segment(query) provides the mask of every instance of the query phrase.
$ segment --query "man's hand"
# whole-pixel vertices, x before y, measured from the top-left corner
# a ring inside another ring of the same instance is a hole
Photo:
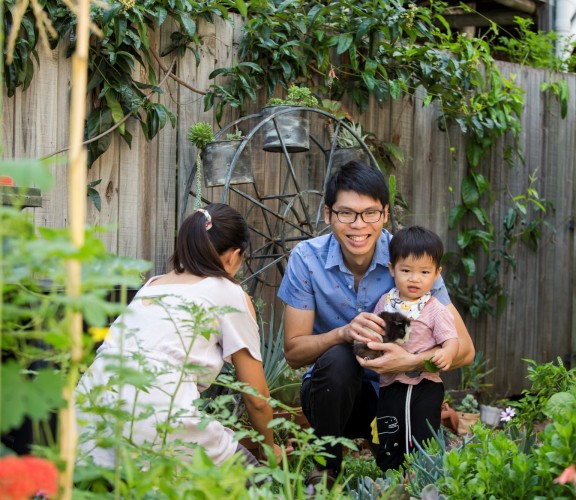
[[[417,354],[412,354],[404,350],[404,348],[394,343],[370,342],[368,345],[371,349],[383,351],[382,356],[372,360],[365,360],[357,356],[356,358],[361,366],[372,370],[378,373],[417,371],[422,370],[422,364],[424,360]],[[430,357],[430,351],[428,351],[428,357]]]
[[[355,340],[365,343],[372,342],[381,342],[385,324],[384,320],[377,315],[372,313],[363,312],[358,315],[348,324],[341,328],[341,335],[346,342],[351,343]]]

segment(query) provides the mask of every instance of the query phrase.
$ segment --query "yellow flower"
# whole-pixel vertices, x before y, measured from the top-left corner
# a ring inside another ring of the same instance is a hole
[[[104,340],[108,334],[109,328],[105,327],[89,327],[88,332],[94,341],[95,342],[99,342]]]

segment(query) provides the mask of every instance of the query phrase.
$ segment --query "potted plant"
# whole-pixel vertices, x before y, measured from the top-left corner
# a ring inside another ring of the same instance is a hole
[[[462,435],[470,433],[470,427],[480,419],[479,404],[473,394],[467,394],[459,404],[455,405],[455,409],[458,417],[458,434]]]
[[[226,176],[231,165],[235,154],[243,139],[241,131],[237,130],[233,133],[228,133],[225,140],[218,140],[214,134],[211,125],[205,122],[198,122],[190,127],[188,134],[188,140],[198,148],[199,153],[196,160],[197,172],[197,192],[201,194],[201,178],[204,177],[204,185],[208,187],[221,186],[225,184]],[[230,184],[236,184],[253,182],[249,149],[244,149],[238,158],[231,174]]]
[[[483,423],[489,426],[498,426],[501,422],[502,413],[504,409],[505,405],[501,405],[498,403],[491,404],[479,404],[480,419]]]
[[[312,94],[309,88],[293,85],[289,87],[286,99],[271,98],[262,111],[263,118],[269,118],[263,127],[263,150],[271,152],[282,152],[284,147],[288,153],[309,151],[309,120],[305,117],[303,111],[296,109],[303,107],[314,108],[318,106],[318,101]]]
[[[331,159],[331,171],[333,172],[337,170],[343,165],[353,160],[359,161],[370,164],[370,157],[359,141],[364,142],[368,135],[363,131],[362,124],[351,122],[346,126],[340,126],[337,134],[334,138],[336,144],[336,148],[326,152],[327,158],[327,163]]]
[[[485,382],[486,377],[495,370],[489,367],[489,359],[485,359],[483,353],[478,350],[473,361],[470,365],[462,367],[459,371],[460,379],[457,389],[448,389],[448,395],[454,406],[459,403],[469,394],[473,394],[476,400],[482,400],[482,394],[492,385]]]

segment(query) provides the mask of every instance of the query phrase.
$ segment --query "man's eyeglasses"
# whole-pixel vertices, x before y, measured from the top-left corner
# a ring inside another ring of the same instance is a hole
[[[366,210],[362,212],[357,212],[348,210],[338,211],[331,209],[330,210],[335,213],[340,223],[345,223],[350,224],[356,221],[358,216],[361,216],[362,220],[366,223],[374,223],[379,222],[382,216],[386,212],[383,210]]]

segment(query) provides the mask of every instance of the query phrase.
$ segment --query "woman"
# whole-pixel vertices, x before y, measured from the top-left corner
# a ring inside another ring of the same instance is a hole
[[[220,464],[238,451],[243,452],[250,463],[257,463],[254,457],[234,439],[233,432],[214,419],[204,426],[193,403],[218,375],[225,362],[232,361],[239,381],[248,384],[264,397],[269,396],[261,359],[259,334],[254,307],[250,299],[234,278],[241,266],[244,254],[249,244],[249,231],[246,223],[238,212],[227,205],[214,203],[198,210],[184,221],[179,231],[174,254],[171,260],[174,269],[167,274],[151,278],[137,294],[125,313],[114,322],[93,363],[78,383],[77,396],[80,408],[79,422],[85,421],[90,425],[80,448],[100,465],[113,466],[115,450],[95,444],[94,435],[101,444],[103,436],[113,436],[114,430],[107,416],[101,414],[103,409],[118,408],[119,400],[123,410],[135,415],[134,421],[124,422],[123,436],[138,445],[160,446],[170,442],[195,443],[203,447],[214,462]],[[274,444],[272,430],[267,427],[272,417],[272,409],[262,397],[243,394],[244,400],[251,423],[280,460],[280,448]],[[116,373],[121,377],[127,371],[144,377],[148,374],[147,383],[132,379],[120,385],[115,383]],[[189,453],[186,448],[178,448],[182,454]],[[174,432],[166,432],[167,427],[174,427]]]

